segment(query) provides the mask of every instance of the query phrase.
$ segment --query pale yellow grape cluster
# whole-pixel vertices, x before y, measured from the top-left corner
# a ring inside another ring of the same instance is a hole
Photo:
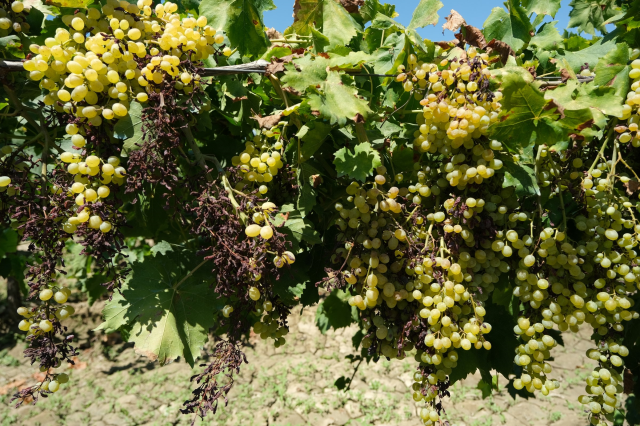
[[[587,350],[587,356],[591,359],[598,362],[598,366],[593,370],[590,376],[586,379],[587,385],[585,388],[587,395],[582,395],[578,398],[579,402],[587,406],[592,415],[590,424],[604,426],[607,424],[602,417],[612,414],[621,400],[621,396],[624,390],[624,380],[622,376],[616,369],[623,365],[622,357],[629,355],[629,350],[625,346],[621,345],[610,339],[599,344],[598,348]]]
[[[457,349],[491,349],[491,344],[483,336],[491,331],[491,325],[482,319],[486,313],[481,300],[486,298],[500,274],[501,259],[491,253],[472,249],[475,245],[472,231],[461,221],[483,212],[485,200],[468,198],[466,214],[459,218],[454,215],[455,201],[447,198],[441,206],[425,209],[428,213],[414,217],[408,211],[412,202],[417,206],[412,214],[424,204],[423,198],[441,190],[438,186],[429,187],[425,172],[418,172],[416,182],[400,188],[388,184],[387,168],[380,166],[372,184],[361,185],[355,182],[347,187],[347,208],[344,203],[336,203],[336,209],[340,215],[335,224],[345,233],[338,236],[341,241],[348,235],[355,240],[338,249],[332,259],[334,263],[347,265],[342,273],[355,294],[349,298],[349,304],[361,310],[363,328],[372,332],[380,343],[377,347],[380,355],[390,358],[404,357],[406,352],[413,348],[415,343],[404,340],[402,349],[399,353],[400,330],[391,320],[376,313],[381,305],[403,312],[416,312],[431,326],[424,342],[431,352],[419,352],[417,360],[431,366],[433,371],[425,377],[420,374],[416,379],[414,400],[430,403],[435,395],[426,398],[418,389],[445,381],[457,364]],[[445,233],[459,234],[470,248],[464,248],[456,255],[451,255],[444,243]],[[409,248],[422,241],[426,245],[424,253],[416,257],[408,256]],[[421,410],[421,417],[427,422],[437,420],[437,412],[432,408]],[[366,336],[361,343],[367,349],[374,341]],[[397,175],[395,181],[404,181],[404,176]],[[478,293],[478,287],[483,287],[482,295]]]
[[[623,107],[623,114],[621,119],[626,121],[626,125],[621,125],[615,128],[619,134],[618,138],[619,142],[624,143],[631,142],[634,147],[640,147],[640,133],[638,133],[638,127],[640,124],[640,59],[635,59],[631,64],[631,69],[628,75],[632,81],[631,87],[627,95],[626,101]]]
[[[64,232],[75,233],[79,224],[87,222],[89,228],[99,230],[104,233],[110,232],[112,228],[111,222],[104,220],[97,214],[92,215],[91,204],[105,200],[110,195],[111,191],[109,184],[115,184],[120,186],[125,182],[126,170],[119,165],[120,161],[117,157],[109,157],[106,162],[94,155],[89,155],[83,160],[80,155],[69,152],[63,152],[60,157],[61,161],[67,164],[67,172],[74,176],[74,183],[67,190],[68,197],[74,197],[76,206],[85,206],[81,212],[77,213],[76,208],[71,209],[71,215],[63,225]]]
[[[73,307],[65,304],[70,294],[70,290],[66,287],[52,286],[52,287],[41,290],[39,294],[40,301],[46,302],[52,299],[60,306],[48,305],[48,309],[49,317],[36,322],[32,320],[40,310],[44,312],[44,308],[34,311],[24,307],[19,307],[17,313],[22,316],[26,319],[20,321],[18,327],[21,331],[25,331],[28,335],[45,333],[49,332],[54,328],[51,321],[54,317],[60,320],[66,319],[75,312]]]
[[[55,37],[46,38],[44,46],[31,45],[30,49],[36,56],[24,62],[24,69],[30,72],[30,79],[40,82],[40,87],[49,91],[44,100],[45,104],[54,106],[55,110],[71,113],[95,126],[101,125],[103,119],[110,120],[127,116],[131,101],[147,102],[149,90],[158,90],[163,83],[172,83],[177,89],[190,93],[199,82],[200,76],[192,73],[187,64],[205,59],[216,51],[213,45],[223,43],[225,37],[207,24],[206,17],[192,18],[182,18],[176,13],[177,5],[170,2],[159,4],[152,11],[151,0],[140,0],[137,5],[124,1],[109,0],[101,9],[89,8],[86,14],[82,12],[63,16],[63,21],[70,29],[58,28]],[[151,60],[145,59],[150,54]]]
[[[269,188],[265,184],[271,182],[273,178],[284,166],[281,153],[282,146],[282,142],[276,142],[272,145],[258,135],[254,138],[253,142],[246,142],[244,151],[240,155],[232,157],[232,166],[240,166],[240,170],[243,175],[243,181],[236,183],[236,190],[242,190],[258,186],[259,194],[266,194]]]
[[[30,28],[26,18],[29,12],[29,8],[26,8],[22,1],[17,0],[10,3],[8,2],[2,2],[2,6],[0,6],[0,36],[4,37],[13,31],[17,33],[28,32]]]
[[[497,121],[501,106],[502,92],[494,92],[481,93],[478,86],[491,77],[488,67],[488,56],[484,53],[478,56],[474,47],[467,52],[468,59],[450,61],[444,60],[439,64],[419,63],[414,55],[409,56],[408,69],[403,65],[399,66],[397,80],[402,81],[406,91],[415,91],[423,106],[423,113],[417,115],[417,123],[421,126],[415,134],[414,147],[422,152],[439,153],[452,159],[443,165],[442,172],[451,185],[462,189],[469,184],[478,184],[494,175],[496,170],[502,168],[502,162],[495,158],[493,151],[502,149],[501,143],[494,141],[487,141],[482,138],[488,133],[489,125]],[[479,76],[471,81],[474,70]]]
[[[17,313],[25,318],[19,322],[18,328],[22,331],[27,332],[27,336],[38,335],[52,331],[54,318],[60,321],[65,320],[75,313],[75,309],[66,303],[71,293],[67,287],[52,285],[50,287],[42,289],[39,294],[39,299],[46,303],[35,309],[31,310],[25,307],[21,307],[17,309]],[[61,385],[67,383],[69,379],[68,375],[64,373],[52,374],[52,380],[47,379],[41,384],[40,389],[54,393],[58,391]],[[50,369],[41,366],[40,371],[51,375]],[[57,305],[52,304],[50,300],[56,301]],[[56,368],[60,365],[58,360],[55,366]],[[43,320],[43,313],[45,317]]]

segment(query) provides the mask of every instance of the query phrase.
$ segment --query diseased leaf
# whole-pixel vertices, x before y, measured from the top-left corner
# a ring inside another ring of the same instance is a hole
[[[516,52],[520,51],[524,45],[530,41],[531,37],[532,27],[525,10],[514,0],[509,0],[507,3],[509,7],[509,12],[501,8],[493,8],[491,14],[484,23],[484,28],[483,32],[487,40],[495,39],[506,43]]]
[[[414,11],[408,29],[412,29],[421,28],[430,25],[437,25],[439,18],[437,11],[443,7],[443,3],[439,0],[420,0],[420,2]]]
[[[348,120],[354,120],[358,114],[366,118],[371,111],[366,100],[361,99],[356,96],[358,90],[354,87],[343,83],[342,75],[334,71],[329,72],[327,80],[320,85],[320,91],[308,94],[308,103],[312,110],[317,111],[325,118],[329,120],[332,125],[337,123],[343,127]],[[349,79],[344,78],[349,83]]]
[[[164,364],[183,356],[192,367],[198,357],[207,339],[208,330],[215,325],[215,316],[211,314],[222,308],[223,303],[218,299],[211,286],[212,276],[206,265],[200,264],[188,253],[176,250],[157,250],[140,262],[133,262],[130,277],[123,286],[121,293],[115,293],[103,310],[105,321],[96,329],[111,332],[126,327],[129,331],[129,341],[135,342],[135,351]]]
[[[345,176],[364,182],[368,176],[372,173],[373,169],[381,165],[380,153],[372,148],[370,143],[366,142],[356,145],[353,152],[346,147],[342,148],[335,153],[335,157],[334,164],[338,173],[338,177]]]
[[[132,102],[130,106],[128,115],[118,120],[114,127],[114,137],[118,139],[123,139],[123,153],[127,154],[130,152],[140,149],[143,137],[142,126],[142,114],[143,106],[137,102]]]
[[[622,105],[624,98],[616,94],[614,88],[607,87],[598,85],[593,82],[582,84],[576,80],[570,80],[564,85],[560,86],[554,90],[545,91],[545,99],[553,100],[564,110],[566,116],[567,111],[572,111],[588,109],[591,110],[596,124],[600,127],[606,126],[606,119],[603,115],[619,116],[622,112]],[[578,128],[575,133],[579,133]]]
[[[202,0],[199,9],[200,15],[207,17],[208,24],[214,28],[219,28],[224,30],[233,48],[237,48],[241,55],[248,55],[259,56],[266,51],[271,44],[264,30],[263,11],[275,9],[272,0]]]
[[[299,60],[294,61],[295,65],[287,65],[285,74],[281,79],[284,87],[290,87],[301,93],[305,92],[310,86],[314,87],[324,82],[327,78],[327,72],[328,60],[321,57],[317,57],[312,61],[308,56]],[[300,69],[296,70],[296,65]]]

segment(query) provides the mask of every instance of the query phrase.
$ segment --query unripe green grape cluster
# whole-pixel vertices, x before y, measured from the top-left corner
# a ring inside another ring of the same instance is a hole
[[[172,84],[187,95],[200,85],[200,75],[192,72],[191,63],[203,60],[216,52],[214,45],[224,43],[224,37],[207,24],[206,16],[181,18],[177,13],[177,5],[170,2],[156,5],[155,9],[151,9],[152,0],[140,0],[137,5],[125,1],[109,0],[99,9],[90,7],[86,13],[80,12],[73,15],[63,15],[62,20],[70,29],[58,28],[54,37],[47,38],[42,46],[33,44],[29,47],[35,56],[22,64],[31,79],[39,82],[41,88],[49,91],[44,100],[45,105],[52,105],[56,111],[69,113],[82,120],[83,125],[99,126],[103,122],[127,116],[131,101],[146,102],[151,91],[159,91],[163,84]]]
[[[64,152],[59,156],[63,164],[67,164],[66,171],[75,177],[73,183],[69,188],[54,188],[54,190],[62,191],[66,189],[68,197],[73,198],[76,206],[70,209],[67,221],[63,223],[63,230],[68,233],[73,233],[77,230],[77,226],[83,223],[87,223],[89,228],[97,230],[103,233],[109,233],[113,227],[110,221],[96,214],[92,215],[91,204],[103,201],[108,198],[114,185],[121,186],[126,180],[126,169],[120,165],[120,158],[113,156],[104,161],[95,155],[90,155],[83,159],[80,155],[70,152]],[[84,137],[79,134],[75,124],[68,124],[66,132],[73,132],[72,142],[76,145],[84,146]],[[82,211],[78,212],[78,206],[85,206]],[[76,127],[70,130],[71,126]]]

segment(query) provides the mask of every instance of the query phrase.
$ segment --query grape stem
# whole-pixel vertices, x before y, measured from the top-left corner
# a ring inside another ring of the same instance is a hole
[[[535,161],[534,171],[536,179],[536,181],[538,181],[539,173],[539,167],[541,156],[542,148],[547,146],[545,145],[539,145]],[[541,220],[542,218],[542,213],[543,213],[542,209],[541,194],[539,190],[537,191],[538,207],[538,208]]]
[[[288,98],[287,97],[281,86],[280,81],[275,75],[271,74],[268,77],[274,87],[275,90],[278,95],[283,101],[285,103],[285,107],[288,108],[290,107]]]

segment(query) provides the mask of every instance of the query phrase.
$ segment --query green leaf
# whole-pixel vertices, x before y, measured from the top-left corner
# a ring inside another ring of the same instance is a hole
[[[359,25],[343,6],[334,0],[300,0],[295,3],[301,7],[295,12],[293,25],[286,30],[285,34],[311,35],[313,27],[317,29],[325,36],[329,39],[331,48],[338,45],[345,45],[362,29]]]
[[[331,44],[329,38],[313,27],[312,26],[310,30],[314,48],[314,53],[318,53],[325,52],[329,48]]]
[[[297,208],[303,218],[307,215],[310,214],[313,208],[316,204],[316,191],[313,185],[311,176],[315,175],[319,175],[319,171],[314,168],[307,163],[302,163],[298,169],[297,176],[299,189],[297,203]]]
[[[376,14],[380,13],[387,16],[392,18],[398,15],[395,11],[395,5],[387,4],[380,5],[379,0],[365,0],[364,4],[360,7],[360,13],[365,23],[373,20]]]
[[[421,28],[430,25],[437,25],[439,18],[437,11],[443,7],[443,3],[439,0],[420,0],[420,2],[414,11],[408,29],[412,29]]]
[[[165,364],[181,356],[193,367],[207,339],[208,330],[215,325],[215,312],[221,308],[223,303],[218,299],[211,286],[211,274],[206,264],[197,264],[197,258],[190,252],[179,250],[166,250],[164,255],[158,250],[140,262],[133,262],[130,278],[123,286],[121,293],[115,293],[103,310],[105,321],[96,329],[110,332],[126,327],[130,332],[128,340],[134,342],[136,352]]]
[[[58,7],[71,8],[87,8],[87,6],[93,3],[93,0],[52,0],[50,4]]]
[[[240,55],[248,55],[259,56],[266,51],[271,44],[264,30],[263,11],[275,9],[275,6],[271,0],[202,0],[199,10],[201,15],[207,17],[208,24],[214,28],[223,29],[229,39],[232,48],[237,48]]]
[[[276,227],[280,227],[280,231],[291,237],[287,240],[294,242],[294,250],[299,247],[299,243],[304,242],[312,245],[323,243],[318,233],[313,227],[312,222],[302,216],[301,212],[295,209],[292,204],[284,204],[281,209],[280,212],[272,222]]]
[[[397,144],[392,152],[392,156],[391,158],[393,166],[393,170],[395,173],[404,172],[411,172],[414,170],[413,167],[414,162],[413,160],[414,156],[413,147],[407,147],[401,144]]]
[[[520,197],[531,195],[540,195],[540,191],[535,174],[534,169],[526,165],[517,163],[507,159],[504,159],[503,164],[505,178],[503,182],[503,187],[511,186],[515,187],[516,194]]]
[[[553,100],[562,107],[566,115],[568,111],[573,111],[587,109],[591,110],[595,121],[598,126],[602,128],[606,123],[606,115],[619,116],[622,112],[622,105],[624,98],[616,94],[614,88],[598,85],[593,82],[582,84],[575,80],[570,80],[564,85],[560,86],[554,90],[546,91],[545,98]]]
[[[364,142],[355,146],[354,151],[349,150],[346,146],[335,152],[335,157],[334,164],[338,173],[338,177],[345,176],[364,182],[368,176],[372,173],[374,169],[382,164],[379,152],[373,149],[370,143]]]
[[[342,75],[334,71],[330,71],[327,80],[320,85],[320,92],[312,93],[308,95],[308,103],[312,110],[320,112],[321,115],[329,120],[332,125],[337,123],[342,126],[346,125],[347,120],[354,120],[358,114],[366,118],[371,111],[366,100],[357,97],[357,89],[351,85],[350,78],[345,77],[343,81]]]
[[[522,0],[522,6],[526,9],[528,13],[535,13],[538,15],[548,15],[554,18],[561,5],[561,0]]]
[[[83,292],[87,294],[87,297],[89,305],[92,305],[98,300],[105,294],[107,293],[107,288],[101,285],[106,282],[106,278],[103,275],[96,274],[88,278],[84,278],[78,281],[81,285]]]
[[[321,332],[324,334],[331,328],[337,329],[347,327],[356,321],[358,316],[356,307],[349,306],[347,301],[348,295],[341,290],[334,290],[331,294],[320,303],[316,312],[316,323]]]
[[[628,61],[629,63],[629,49],[626,43],[617,43],[614,50],[612,50],[599,60],[594,70],[596,74],[593,84],[596,85],[609,86],[614,88],[615,92],[620,98],[620,105],[626,97],[630,84],[628,76],[629,70]],[[618,116],[618,114],[610,114]]]
[[[311,158],[316,151],[320,148],[330,133],[332,126],[329,125],[318,120],[312,121],[304,125],[296,135],[301,140],[300,157],[300,161],[303,162]]]
[[[388,74],[393,73],[409,54],[410,44],[409,38],[404,34],[393,33],[384,40],[382,48],[379,49],[374,52],[372,62],[376,74]]]
[[[511,152],[519,153],[523,148],[535,143],[544,143],[551,145],[562,139],[565,133],[558,122],[560,114],[554,106],[548,105],[550,101],[545,100],[544,94],[518,74],[510,73],[503,78],[504,107],[499,122],[494,125],[492,131],[492,137],[504,143]]]
[[[563,47],[563,38],[556,28],[557,20],[552,22],[549,22],[542,25],[535,36],[530,39],[529,46],[544,50],[557,50]]]
[[[142,122],[142,116],[143,106],[137,102],[132,102],[130,106],[128,115],[118,120],[114,127],[114,137],[123,140],[123,153],[127,154],[133,151],[140,149],[143,141]]]
[[[305,57],[298,61],[294,61],[295,65],[287,65],[285,74],[281,79],[284,87],[290,87],[303,94],[309,87],[314,87],[319,85],[326,81],[328,75],[327,68],[329,61],[321,57],[316,57],[314,61],[309,57]]]
[[[620,8],[616,7],[616,0],[572,0],[569,6],[573,8],[569,14],[570,19],[568,24],[568,28],[577,28],[579,32],[585,32],[594,36],[596,30],[606,34],[607,32],[606,27],[604,23],[610,18],[620,12]]]
[[[593,67],[598,63],[600,59],[616,49],[616,44],[615,40],[610,40],[604,41],[601,39],[590,46],[575,52],[565,52],[564,54],[558,53],[557,55],[557,59],[565,58],[574,72],[579,73],[581,68],[585,63],[592,67]]]
[[[19,240],[17,232],[10,228],[5,228],[0,233],[0,258],[4,256],[7,253],[12,253],[16,252]]]
[[[484,23],[484,28],[483,32],[485,37],[488,41],[494,39],[502,41],[506,43],[516,52],[520,51],[526,43],[530,41],[533,29],[527,15],[526,11],[514,0],[510,0],[504,4],[508,4],[510,12],[505,11],[503,8],[493,8],[491,14]]]

